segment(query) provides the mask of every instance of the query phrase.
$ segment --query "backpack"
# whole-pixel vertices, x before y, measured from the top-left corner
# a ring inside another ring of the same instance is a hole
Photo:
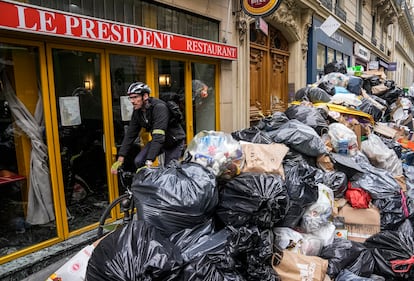
[[[170,112],[170,117],[169,124],[172,125],[177,125],[182,123],[184,119],[183,115],[178,104],[175,102],[171,100],[167,101],[166,102],[167,106]]]

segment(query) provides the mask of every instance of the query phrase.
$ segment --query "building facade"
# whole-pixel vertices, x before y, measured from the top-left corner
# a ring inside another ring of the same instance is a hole
[[[286,108],[297,90],[316,81],[322,75],[323,67],[327,62],[343,60],[348,66],[361,65],[366,69],[380,69],[403,88],[413,83],[414,51],[411,6],[406,1],[328,0],[283,0],[275,11],[259,19],[246,13],[241,0],[173,0],[155,1],[133,0],[76,0],[54,1],[32,0],[18,1],[0,0],[0,135],[0,187],[3,192],[0,222],[8,227],[0,229],[0,265],[96,228],[97,219],[105,206],[123,191],[110,171],[131,112],[125,91],[131,81],[144,81],[152,88],[154,96],[178,101],[184,113],[188,143],[200,130],[220,130],[228,132],[248,127],[264,116]],[[329,37],[320,27],[330,16],[340,25]],[[201,81],[208,86],[208,98],[201,98],[197,91]],[[120,217],[119,211],[112,214],[113,220]]]

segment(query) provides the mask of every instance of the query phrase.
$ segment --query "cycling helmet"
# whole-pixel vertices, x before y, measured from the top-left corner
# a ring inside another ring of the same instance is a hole
[[[143,95],[144,93],[148,93],[148,96],[151,92],[151,91],[150,87],[146,84],[142,82],[135,82],[131,84],[128,89],[127,92],[128,95],[133,94],[138,94]]]

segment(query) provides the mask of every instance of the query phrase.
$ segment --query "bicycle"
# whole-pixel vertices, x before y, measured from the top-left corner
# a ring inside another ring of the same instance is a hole
[[[131,190],[132,180],[135,173],[128,171],[124,170],[122,166],[118,170],[118,174],[120,181],[121,185],[125,188],[125,192],[121,195],[115,199],[106,207],[99,220],[99,225],[97,229],[97,239],[101,238],[104,234],[104,230],[106,221],[108,217],[112,211],[119,203],[120,209],[123,214],[122,223],[119,225],[124,225],[129,223],[132,219],[136,212],[138,220],[142,213],[135,205],[132,191]]]

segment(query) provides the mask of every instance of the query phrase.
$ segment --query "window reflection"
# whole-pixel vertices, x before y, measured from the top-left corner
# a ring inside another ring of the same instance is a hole
[[[39,68],[39,50],[35,47],[4,44],[0,43],[0,192],[0,235],[1,239],[0,248],[0,256],[11,254],[22,249],[39,243],[56,236],[55,217],[50,176],[47,145],[43,112],[43,105],[41,97]],[[19,85],[18,90],[15,85]]]
[[[193,119],[194,135],[203,130],[215,130],[216,119],[215,102],[216,104],[215,87],[215,65],[198,63],[192,63],[192,91],[193,113]]]

